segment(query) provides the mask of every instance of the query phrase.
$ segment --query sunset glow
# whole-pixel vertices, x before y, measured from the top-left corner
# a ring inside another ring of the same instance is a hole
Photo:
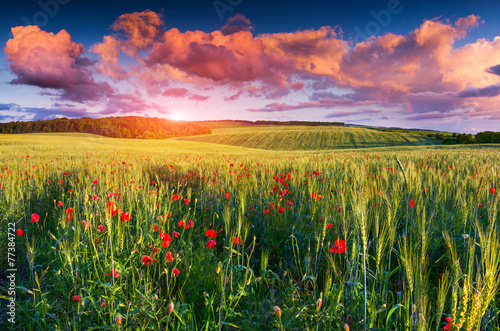
[[[118,8],[93,2],[57,2],[55,6],[45,8],[33,2],[32,7],[11,4],[7,11],[11,15],[0,24],[4,31],[0,99],[0,121],[51,119],[64,116],[69,118],[138,115],[184,120],[225,119],[339,121],[356,124],[436,129],[471,133],[500,127],[500,31],[497,16],[500,9],[489,1],[446,6],[423,1],[361,1],[350,4],[326,4],[319,2],[274,6],[238,0],[238,5],[217,6],[209,2],[199,2],[199,8],[177,5],[170,8],[166,2],[161,7],[155,2],[123,2],[119,13],[107,21],[103,17],[111,17]],[[99,9],[103,14],[85,34],[92,17],[83,15]]]

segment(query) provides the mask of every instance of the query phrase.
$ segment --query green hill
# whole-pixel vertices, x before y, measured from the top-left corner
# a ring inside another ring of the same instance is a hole
[[[211,129],[213,134],[174,138],[180,140],[202,142],[261,149],[290,151],[295,150],[318,150],[399,146],[435,145],[439,143],[435,140],[418,134],[395,132],[384,132],[362,128],[330,126],[290,126],[268,125],[243,126]]]

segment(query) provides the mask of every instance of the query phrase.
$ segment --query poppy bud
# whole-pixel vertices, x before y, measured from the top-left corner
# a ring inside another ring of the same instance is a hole
[[[174,305],[175,306],[173,302],[171,301],[168,305],[168,313],[171,314],[174,309]]]
[[[276,306],[274,306],[274,312],[278,318],[281,318],[281,314],[282,314],[280,307]]]
[[[322,304],[322,300],[320,297],[316,302],[316,309],[319,310],[321,308]]]
[[[350,329],[348,325],[349,324],[344,324],[344,331],[349,331]]]
[[[216,273],[219,274],[221,270],[222,264],[223,263],[219,262],[216,270]]]
[[[118,315],[115,315],[114,319],[116,324],[119,325],[123,324],[122,323],[122,317],[119,313]]]

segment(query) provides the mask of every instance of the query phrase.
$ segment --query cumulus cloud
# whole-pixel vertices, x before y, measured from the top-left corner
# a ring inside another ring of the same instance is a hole
[[[89,59],[82,56],[85,50],[81,44],[73,42],[70,35],[64,29],[56,34],[43,31],[37,26],[19,26],[11,29],[14,38],[8,40],[4,49],[11,72],[17,76],[10,84],[22,84],[36,86],[46,89],[55,89],[60,92],[44,92],[48,94],[72,101],[82,102],[90,100],[99,100],[109,96],[114,92],[112,88],[107,82],[99,83],[95,81],[89,68],[92,63]]]
[[[221,32],[225,35],[228,35],[233,34],[237,32],[244,31],[250,31],[254,29],[254,27],[249,19],[247,18],[243,15],[238,13],[232,17],[231,17],[227,20],[225,25],[221,28]]]

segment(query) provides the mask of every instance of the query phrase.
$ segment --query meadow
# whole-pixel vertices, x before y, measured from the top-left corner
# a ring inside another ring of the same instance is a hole
[[[434,146],[405,146],[411,134],[395,133],[401,141],[381,135],[363,140],[369,134],[350,128],[357,144],[349,144],[350,138],[331,138],[340,133],[337,128],[302,128],[300,141],[292,143],[279,139],[246,147],[243,140],[220,137],[214,128],[212,141],[205,136],[147,141],[108,138],[86,134],[29,134],[0,136],[0,264],[2,309],[0,328],[8,330],[429,330],[500,330],[500,234],[499,230],[500,145]],[[9,283],[6,279],[11,247],[15,247],[15,323],[8,322]],[[238,135],[238,128],[221,128],[220,135]],[[275,134],[291,135],[290,128],[274,129]],[[273,133],[260,127],[258,136]]]

